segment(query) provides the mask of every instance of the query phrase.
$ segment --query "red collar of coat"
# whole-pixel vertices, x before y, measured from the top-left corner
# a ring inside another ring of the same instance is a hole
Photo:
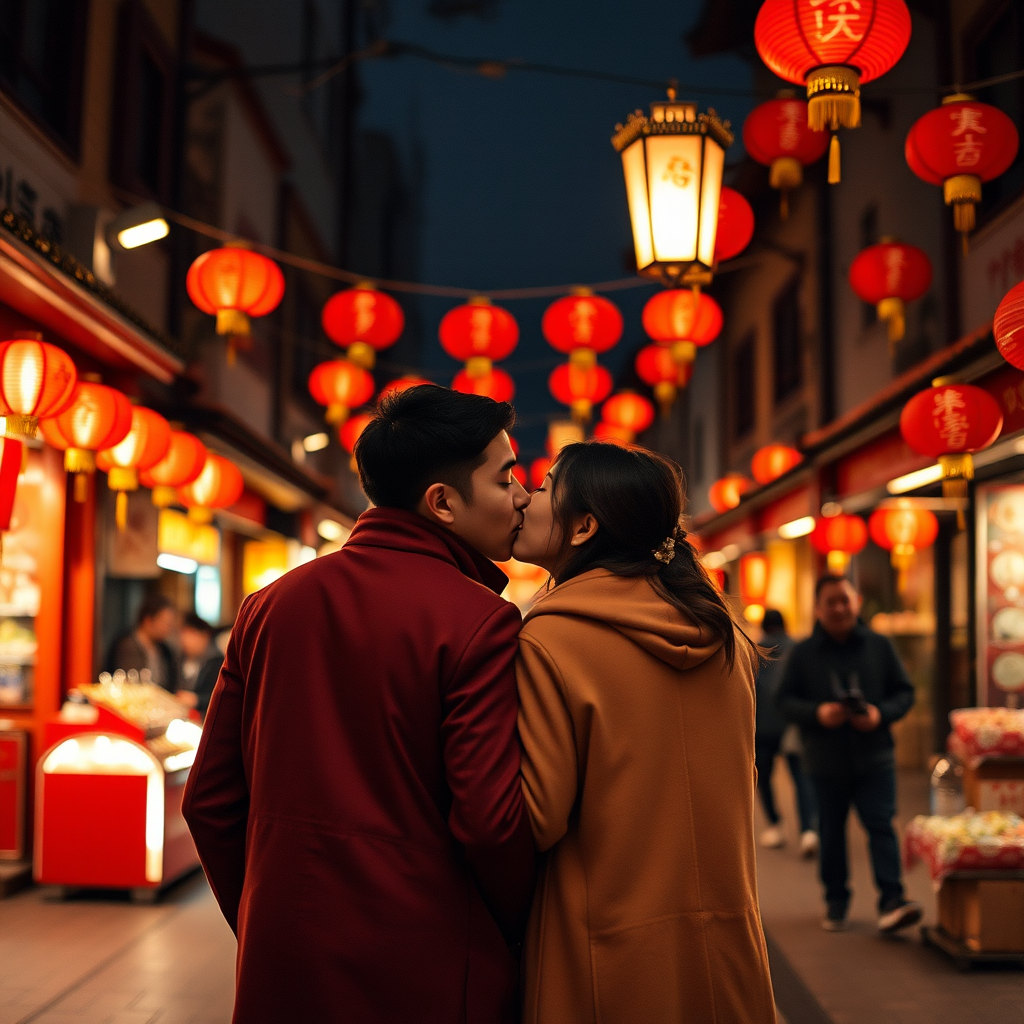
[[[434,557],[453,565],[464,575],[500,595],[508,583],[508,577],[492,562],[454,534],[432,523],[419,514],[398,509],[374,507],[363,513],[357,521],[346,544],[382,548]]]

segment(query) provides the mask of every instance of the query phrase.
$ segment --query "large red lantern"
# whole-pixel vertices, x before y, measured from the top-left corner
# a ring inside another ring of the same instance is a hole
[[[217,454],[210,452],[198,477],[178,490],[179,501],[188,508],[190,518],[198,522],[211,522],[213,510],[226,508],[236,503],[242,495],[244,488],[244,480],[238,467],[229,460]]]
[[[780,191],[780,213],[784,220],[788,215],[788,193],[802,184],[804,167],[819,160],[826,152],[829,142],[827,133],[812,131],[808,126],[808,104],[803,100],[792,96],[780,97],[753,108],[743,125],[743,142],[749,156],[757,162],[769,167],[769,186]]]
[[[696,356],[696,348],[710,344],[720,334],[724,322],[722,310],[716,301],[706,294],[689,289],[669,289],[656,294],[644,305],[642,321],[645,332],[657,343],[671,348],[673,357],[678,364],[692,363]]]
[[[431,384],[432,382],[424,378],[413,376],[406,376],[401,378],[395,379],[385,384],[381,389],[378,398],[378,402],[388,395],[401,393],[413,387],[424,385]]]
[[[541,326],[544,337],[557,352],[569,354],[571,363],[586,368],[595,364],[597,354],[609,350],[617,344],[623,332],[623,318],[617,307],[606,298],[587,292],[557,299],[545,312]]]
[[[882,548],[891,552],[891,565],[897,570],[898,588],[902,593],[906,586],[907,572],[912,564],[916,551],[932,546],[938,534],[938,520],[932,512],[910,506],[898,506],[878,509],[870,517],[868,527],[872,540]]]
[[[860,552],[866,546],[868,538],[868,530],[864,520],[857,516],[845,514],[818,519],[810,538],[812,546],[826,557],[829,572],[838,575],[844,574],[852,556]]]
[[[912,171],[919,177],[930,184],[943,186],[945,203],[953,206],[955,228],[965,236],[975,225],[975,206],[982,198],[982,184],[1004,173],[1014,161],[1018,148],[1018,132],[1012,120],[998,108],[975,100],[966,94],[955,94],[945,98],[941,107],[931,110],[916,121],[908,133],[905,144],[905,157]]]
[[[452,390],[467,394],[474,394],[490,398],[497,402],[511,402],[515,394],[515,386],[512,378],[504,371],[497,367],[492,366],[487,372],[473,377],[468,369],[461,370],[453,380],[451,386]]]
[[[374,390],[374,379],[369,372],[346,359],[338,359],[319,364],[311,373],[308,384],[311,395],[316,402],[327,407],[325,418],[329,424],[342,424],[352,409],[364,404],[372,398]]]
[[[760,623],[764,617],[770,574],[770,563],[767,555],[762,552],[752,552],[741,556],[739,563],[739,581],[741,601],[744,605],[744,618],[753,623]]]
[[[324,331],[333,342],[347,349],[346,358],[367,370],[372,369],[376,359],[376,353],[389,347],[395,343],[404,329],[404,313],[398,302],[390,296],[374,289],[369,284],[360,284],[350,289],[337,293],[328,300],[322,311],[321,320]]]
[[[284,278],[277,264],[267,257],[240,246],[229,246],[204,252],[192,264],[186,277],[186,289],[192,301],[200,311],[217,317],[216,333],[229,336],[228,362],[234,361],[234,339],[250,335],[250,318],[267,315],[277,307],[284,295]]]
[[[116,524],[121,531],[127,526],[127,492],[137,490],[139,485],[139,471],[153,468],[167,454],[171,439],[171,431],[167,420],[154,411],[137,405],[132,411],[131,426],[126,436],[117,444],[98,453],[96,459],[97,467],[108,474],[108,487],[117,493],[115,515]]]
[[[743,495],[753,487],[753,483],[748,479],[740,474],[730,474],[713,483],[709,491],[709,501],[712,507],[716,512],[723,513],[738,506]]]
[[[742,194],[728,186],[722,186],[719,204],[719,217],[715,248],[715,263],[734,258],[747,247],[753,236],[755,225],[754,213],[750,204]]]
[[[207,450],[204,444],[192,434],[184,431],[172,430],[167,451],[163,458],[150,468],[140,470],[139,479],[142,485],[152,490],[152,503],[159,508],[168,507],[176,501],[178,488],[194,481],[200,474],[207,458]]]
[[[928,291],[932,280],[932,266],[925,252],[915,246],[885,240],[861,251],[852,263],[849,274],[849,282],[854,291],[863,301],[876,306],[879,319],[887,321],[889,343],[899,342],[905,335],[905,303],[920,298]]]
[[[586,423],[590,418],[593,405],[602,401],[610,394],[613,382],[610,373],[600,365],[585,368],[570,363],[557,367],[549,377],[549,388],[556,400],[570,407],[574,420],[579,423]]]
[[[654,421],[655,412],[653,406],[646,398],[632,391],[622,391],[607,400],[602,409],[602,418],[605,423],[629,434],[627,440],[632,441],[636,435],[648,429]]]
[[[1024,369],[1024,281],[1013,287],[1001,300],[994,316],[993,331],[997,347],[1005,360],[1018,369]]]
[[[473,376],[483,376],[490,368],[492,362],[506,358],[517,346],[519,334],[518,324],[510,312],[492,304],[487,298],[472,298],[467,304],[450,309],[442,319],[438,329],[442,347],[450,356],[467,364],[466,368]]]
[[[593,432],[594,440],[625,446],[631,446],[635,440],[635,435],[627,429],[602,420],[595,425]]]
[[[756,482],[763,485],[770,483],[783,475],[800,463],[803,458],[800,452],[793,448],[782,444],[772,444],[759,449],[753,456],[751,466],[752,474]]]
[[[1003,418],[999,405],[994,398],[981,388],[967,384],[945,384],[927,389],[914,396],[904,407],[900,417],[900,430],[908,445],[919,454],[937,458],[943,470],[943,494],[948,497],[964,498],[967,494],[968,481],[974,477],[971,453],[984,449],[994,442],[1002,430]],[[962,509],[958,518],[963,527]]]
[[[668,417],[679,390],[686,387],[692,377],[693,369],[692,361],[678,361],[674,356],[672,349],[657,344],[646,346],[637,354],[634,365],[638,375],[643,382],[651,386],[664,418]]]
[[[77,378],[76,368],[71,358],[60,348],[42,341],[42,336],[34,332],[19,332],[10,340],[0,342],[0,413],[5,419],[4,434],[11,438],[33,437],[40,419],[57,415],[71,402]]]
[[[860,126],[860,87],[889,71],[905,52],[911,36],[911,17],[903,0],[765,0],[756,18],[754,34],[756,49],[767,67],[784,80],[806,86],[808,101],[808,125],[815,132]],[[839,181],[839,150],[837,137],[833,135],[829,164],[829,182]]]

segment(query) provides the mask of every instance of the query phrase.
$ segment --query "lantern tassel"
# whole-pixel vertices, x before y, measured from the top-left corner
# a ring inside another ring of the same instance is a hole
[[[833,132],[829,147],[828,168],[828,184],[838,184],[841,179],[841,173],[840,146],[838,134]]]
[[[226,362],[229,367],[235,367],[237,360],[237,352],[236,339],[234,335],[228,337],[226,356]]]
[[[780,193],[780,219],[784,221],[788,219],[789,212],[788,191],[784,189]]]
[[[887,322],[888,338],[890,345],[890,353],[894,354],[896,345],[905,335],[905,306],[903,300],[898,297],[890,297],[881,300],[876,306],[879,319]]]
[[[830,550],[826,555],[828,572],[832,575],[840,576],[844,576],[851,557],[845,552],[840,550]]]
[[[127,527],[128,499],[128,495],[126,491],[116,491],[115,514],[115,521],[119,532],[124,532]]]
[[[958,530],[963,531],[966,527],[964,508],[968,497],[969,483],[974,477],[973,459],[970,453],[958,453],[939,456],[938,460],[943,470],[943,497],[958,500],[957,517]]]

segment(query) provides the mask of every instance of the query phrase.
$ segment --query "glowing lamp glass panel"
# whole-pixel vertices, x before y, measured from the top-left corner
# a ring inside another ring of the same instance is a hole
[[[646,165],[643,139],[638,139],[621,154],[627,194],[627,200],[633,232],[636,260],[639,271],[649,266],[654,262],[654,247],[651,226],[651,216],[646,177]]]
[[[700,208],[701,162],[700,158],[701,140],[696,136],[659,136],[646,139],[648,184],[655,258],[660,262],[692,262],[698,257],[698,231]]]

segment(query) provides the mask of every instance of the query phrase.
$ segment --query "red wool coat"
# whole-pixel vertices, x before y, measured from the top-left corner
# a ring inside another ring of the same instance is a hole
[[[495,1024],[516,1021],[516,967],[503,938],[518,939],[532,897],[534,850],[520,786],[515,659],[520,613],[497,595],[506,581],[500,570],[445,530],[412,513],[374,508],[360,518],[343,550],[300,567],[247,599],[239,613],[185,796],[184,812],[217,900],[238,938],[235,1024],[341,1021],[369,1024]]]

